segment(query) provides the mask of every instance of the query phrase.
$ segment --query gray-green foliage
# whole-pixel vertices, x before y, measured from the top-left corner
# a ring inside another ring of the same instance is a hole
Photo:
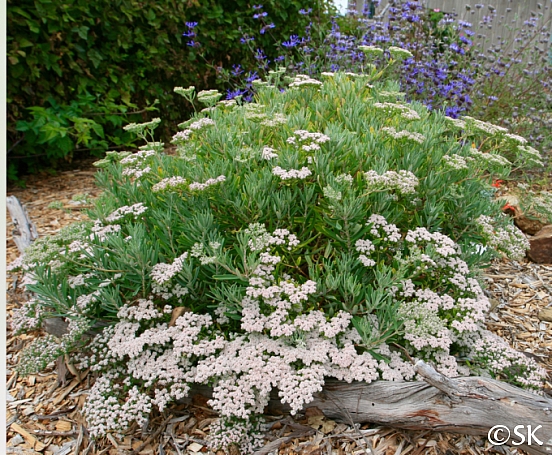
[[[111,153],[99,163],[98,184],[105,190],[89,214],[95,221],[45,249],[31,247],[24,266],[34,272],[36,299],[29,308],[29,319],[55,315],[75,320],[116,324],[101,336],[108,337],[120,330],[126,337],[168,333],[152,353],[171,352],[168,322],[175,307],[185,307],[187,319],[205,317],[205,327],[195,335],[200,342],[263,343],[301,350],[318,337],[332,349],[358,349],[388,379],[413,377],[395,365],[405,354],[433,361],[457,375],[456,358],[469,358],[472,344],[486,350],[481,325],[488,302],[474,276],[497,250],[523,252],[526,240],[515,232],[492,197],[490,180],[507,176],[511,166],[500,152],[511,152],[513,139],[492,125],[472,120],[456,121],[418,105],[395,100],[396,84],[367,85],[369,78],[336,73],[321,82],[298,76],[284,93],[269,85],[261,86],[255,105],[221,101],[180,126],[184,129],[173,137],[177,154],[167,155],[143,146],[138,153]],[[123,372],[126,383],[139,387],[145,401],[156,385],[154,380],[145,387],[139,372],[125,369],[125,347],[97,369],[114,367],[109,382]],[[205,359],[198,353],[176,361],[194,383],[192,365],[215,360],[220,353]],[[325,319],[331,328],[313,336],[305,322],[309,317]],[[525,361],[520,368],[534,373],[524,385],[536,386],[542,372]],[[300,376],[312,364],[298,360],[292,363]],[[357,335],[337,329],[351,318]],[[481,366],[497,376],[510,366]],[[252,409],[241,409],[225,417],[248,416]],[[268,348],[263,363],[279,355]],[[337,376],[341,375],[332,362],[323,364]],[[257,399],[252,408],[261,409],[265,395]],[[281,317],[283,322],[270,329],[266,326]],[[114,349],[121,337],[111,343],[101,349]],[[105,398],[96,390],[92,395],[100,402]],[[224,411],[221,397],[213,402]],[[278,385],[276,374],[266,380]],[[20,328],[31,326],[20,317]],[[248,374],[234,371],[236,380]],[[216,384],[222,378],[207,376]]]
[[[354,243],[369,231],[366,221],[370,214],[380,214],[403,231],[420,227],[447,235],[462,246],[465,260],[472,265],[481,265],[489,259],[490,251],[475,253],[477,244],[485,244],[485,238],[474,220],[482,214],[494,217],[498,225],[509,222],[501,217],[499,205],[491,200],[486,177],[505,177],[509,166],[470,159],[470,147],[456,140],[462,135],[456,125],[439,113],[430,112],[421,104],[390,103],[390,94],[399,93],[394,82],[371,88],[365,78],[338,74],[327,79],[321,89],[307,87],[281,93],[270,87],[262,88],[255,105],[223,102],[207,113],[199,113],[189,124],[203,118],[211,118],[216,125],[194,130],[187,141],[179,146],[180,157],[156,153],[144,158],[142,167],[149,170],[138,179],[125,174],[129,152],[111,153],[99,165],[107,168],[98,175],[98,183],[105,191],[91,212],[92,218],[104,221],[116,208],[141,203],[149,209],[141,216],[123,218],[119,232],[107,236],[103,242],[89,240],[90,224],[77,224],[57,236],[39,241],[29,250],[25,263],[43,265],[46,258],[53,267],[38,268],[40,290],[56,295],[69,277],[88,273],[84,286],[71,289],[76,293],[100,292],[94,317],[113,319],[121,304],[151,294],[151,269],[158,262],[169,263],[196,244],[221,243],[220,253],[226,263],[187,271],[187,278],[178,278],[190,291],[188,304],[193,310],[208,311],[225,295],[232,301],[238,301],[247,282],[238,269],[243,269],[241,252],[233,246],[237,234],[252,223],[261,223],[269,232],[284,227],[298,236],[307,251],[286,254],[286,264],[292,266],[299,277],[310,277],[319,283],[320,306],[330,315],[341,308],[356,313],[359,303],[365,300],[366,283],[353,272],[355,261]],[[372,169],[382,176],[387,171],[411,171],[419,181],[414,193],[403,193],[384,184],[379,188],[367,183],[364,173]],[[163,179],[180,176],[188,182],[203,182],[223,174],[226,180],[203,191],[190,191],[184,186],[168,191],[151,191]],[[303,151],[301,139],[294,132],[299,130],[323,133],[331,139],[320,145],[320,150]],[[304,179],[280,179],[271,169],[277,165],[286,170],[309,167],[313,174]],[[395,138],[384,131],[386,127],[421,134],[425,139],[421,144],[407,137]],[[500,144],[500,138],[474,131],[465,133],[472,142]],[[75,239],[86,240],[90,251],[67,254],[69,244]],[[465,165],[454,169],[443,159],[452,156],[463,157]],[[263,148],[269,146],[275,150],[278,158],[262,159]],[[399,115],[406,110],[415,111],[420,119],[410,120]],[[495,149],[483,150],[487,156],[500,156]],[[97,287],[109,280],[115,287]],[[296,137],[296,145],[287,142],[290,137]],[[252,119],[250,113],[254,111],[260,115]],[[51,274],[56,275],[56,280],[46,279]],[[377,109],[376,103],[388,104]]]

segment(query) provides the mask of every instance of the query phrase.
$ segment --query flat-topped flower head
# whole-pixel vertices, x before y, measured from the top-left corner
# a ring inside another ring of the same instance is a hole
[[[195,87],[193,86],[189,86],[189,87],[185,89],[182,87],[176,87],[174,88],[174,92],[189,99],[190,98],[191,98],[195,90]]]
[[[358,46],[358,49],[362,51],[367,57],[373,58],[377,58],[383,56],[384,52],[384,50],[375,46],[374,46],[360,45],[362,46]]]
[[[161,118],[155,118],[148,122],[138,124],[136,123],[131,123],[123,127],[123,129],[132,133],[139,135],[144,133],[148,129],[154,130],[161,122]]]
[[[310,77],[310,76],[300,74],[294,77],[292,81],[289,85],[290,88],[303,88],[307,87],[314,88],[320,88],[323,84],[322,82]]]
[[[409,51],[405,49],[399,47],[393,46],[389,46],[388,50],[394,60],[398,60],[400,61],[408,59],[413,57],[413,54]]]

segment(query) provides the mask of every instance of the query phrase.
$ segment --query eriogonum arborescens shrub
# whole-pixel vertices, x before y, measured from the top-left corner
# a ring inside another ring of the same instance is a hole
[[[80,368],[89,367],[98,376],[84,407],[92,436],[122,431],[133,421],[142,422],[154,408],[162,410],[173,401],[185,397],[194,383],[213,386],[211,405],[223,418],[211,431],[213,448],[237,443],[247,452],[257,443],[251,434],[274,388],[295,413],[309,402],[328,376],[347,381],[414,380],[413,359],[426,359],[448,376],[482,372],[529,387],[538,387],[544,373],[535,363],[485,332],[482,325],[489,303],[478,281],[478,268],[499,250],[521,257],[528,243],[491,198],[491,180],[507,174],[520,156],[538,158],[538,153],[499,127],[470,118],[450,119],[419,104],[405,104],[395,84],[376,84],[363,74],[326,73],[322,81],[304,75],[293,78],[284,92],[260,80],[257,102],[220,101],[215,90],[197,94],[208,107],[179,126],[183,129],[173,137],[175,151],[170,155],[156,150],[161,146],[152,142],[136,153],[111,153],[96,165],[103,168],[97,179],[104,192],[90,212],[93,222],[77,224],[55,237],[39,241],[30,248],[18,266],[27,271],[27,286],[35,297],[13,317],[15,329],[30,330],[47,317],[62,317],[72,322],[62,340],[43,339],[25,353],[22,373],[42,367],[66,351]],[[158,121],[127,127],[145,138],[151,137]],[[192,98],[194,90],[177,88],[176,92]]]

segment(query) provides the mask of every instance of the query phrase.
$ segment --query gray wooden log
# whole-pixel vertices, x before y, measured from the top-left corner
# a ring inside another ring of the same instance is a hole
[[[60,338],[68,332],[69,322],[63,319],[58,317],[59,318],[47,318],[42,321],[42,329],[48,333],[57,337]],[[110,322],[104,321],[97,321],[84,335],[89,338],[92,338],[102,331],[106,326],[110,325]]]
[[[402,382],[376,381],[370,384],[359,382],[349,384],[341,381],[327,379],[322,392],[315,394],[314,399],[305,407],[318,407],[328,418],[347,423],[370,423],[391,427],[413,430],[426,430],[485,436],[497,425],[506,426],[512,437],[509,444],[522,449],[533,455],[552,454],[552,400],[508,384],[488,378],[476,377],[446,378],[423,361],[419,361],[414,368],[424,381]],[[286,413],[291,409],[280,402],[276,393],[272,394],[267,412]],[[206,386],[193,386],[189,396],[197,393],[208,397],[212,397],[212,389]],[[528,446],[527,425],[532,425],[533,434],[542,442],[542,447],[534,440]],[[517,445],[521,441],[513,431],[517,425],[525,425],[517,431],[525,437],[525,443]],[[507,433],[499,432],[496,436],[504,437]],[[189,398],[179,402],[190,402]],[[539,425],[543,426],[534,431]]]
[[[32,242],[38,238],[38,234],[35,225],[31,220],[24,206],[22,206],[18,199],[14,196],[8,196],[6,200],[6,204],[14,225],[14,229],[12,231],[13,238],[20,252],[23,254],[25,250]]]

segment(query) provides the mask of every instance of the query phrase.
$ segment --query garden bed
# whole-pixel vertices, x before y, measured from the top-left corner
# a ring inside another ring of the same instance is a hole
[[[8,437],[8,453],[41,453],[54,455],[116,453],[168,454],[205,452],[204,438],[217,415],[207,407],[205,398],[196,395],[191,404],[170,407],[161,415],[157,415],[143,428],[132,427],[124,439],[103,438],[90,445],[81,411],[88,390],[93,383],[92,375],[82,372],[76,377],[69,373],[59,385],[55,369],[20,379],[14,369],[20,352],[34,337],[30,334],[15,337],[8,331],[7,349]],[[515,449],[498,449],[494,452],[486,438],[384,428],[372,428],[368,425],[356,426],[333,422],[312,408],[293,419],[288,416],[267,416],[266,444],[271,443],[262,453],[290,454],[294,453],[317,454],[335,453],[352,454],[424,454],[525,453]],[[503,260],[495,262],[486,272],[487,292],[493,307],[488,316],[487,327],[508,341],[512,347],[533,357],[548,370],[552,370],[552,323],[539,320],[538,313],[552,304],[552,266]],[[53,234],[66,225],[85,218],[80,206],[71,201],[76,194],[88,193],[92,198],[100,192],[94,185],[94,170],[88,161],[77,170],[65,171],[56,176],[39,176],[28,179],[27,189],[13,189],[7,194],[16,196],[25,205],[41,236]],[[26,298],[16,283],[22,278],[12,274],[8,279],[7,317]],[[19,255],[10,235],[7,241],[7,262],[13,261]],[[65,210],[48,208],[49,203],[61,201]],[[544,392],[552,394],[552,384],[548,381]],[[13,228],[8,218],[8,233]]]

